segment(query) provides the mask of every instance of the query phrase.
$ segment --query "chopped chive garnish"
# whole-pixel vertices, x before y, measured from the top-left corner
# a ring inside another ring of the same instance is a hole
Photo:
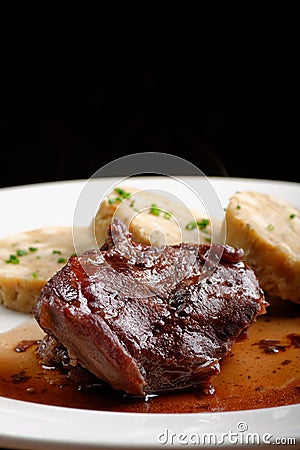
[[[201,230],[205,230],[205,228],[210,224],[209,219],[202,219],[201,221],[197,221],[188,223],[185,228],[190,231],[196,229],[197,227]]]
[[[161,211],[160,208],[159,209],[155,203],[153,203],[151,204],[150,213],[156,216],[159,216]]]
[[[36,247],[32,247],[32,246],[27,249],[31,252],[35,252],[39,249]]]
[[[170,220],[172,216],[172,214],[168,212],[165,212],[163,216],[165,219]]]
[[[32,273],[33,278],[37,279],[35,278],[37,278],[37,273],[35,272]]]
[[[157,206],[157,204],[153,203],[152,202],[150,209],[150,213],[156,216],[160,216],[161,212],[163,214],[163,218],[167,220],[169,220],[172,216],[172,214],[170,212],[162,210],[162,209]]]
[[[55,254],[60,254],[63,253],[59,250],[53,250],[52,253]]]
[[[289,218],[292,219],[296,217],[296,215],[294,214],[290,214]]]
[[[118,196],[118,197],[109,198],[108,200],[109,204],[113,204],[117,202],[122,202],[123,200],[123,198],[122,198]]]
[[[9,259],[4,262],[14,264],[19,264],[19,259],[16,255],[12,254],[11,254]]]
[[[196,229],[197,225],[197,223],[195,222],[191,222],[187,224],[185,228],[190,231]]]
[[[59,263],[66,263],[67,262],[66,258],[60,258],[56,261]]]
[[[241,209],[241,205],[238,204],[236,207],[236,209],[240,210]]]
[[[123,195],[125,192],[126,191],[121,188],[114,188],[114,191],[120,195]]]
[[[204,230],[209,224],[209,219],[202,219],[201,221],[197,221],[197,226],[202,230]]]
[[[29,253],[25,250],[19,249],[16,251],[17,256],[23,256],[28,254]]]
[[[123,199],[129,198],[131,194],[130,193],[125,191],[124,189],[120,188],[115,188],[114,191]]]
[[[273,231],[274,229],[274,225],[270,224],[268,224],[267,227],[268,230]]]

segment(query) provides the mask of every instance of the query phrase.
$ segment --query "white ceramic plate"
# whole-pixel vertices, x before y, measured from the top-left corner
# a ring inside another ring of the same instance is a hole
[[[286,444],[289,439],[296,439],[296,444],[292,448],[300,448],[300,404],[296,405],[245,411],[214,413],[170,414],[121,413],[92,411],[49,406],[13,400],[0,397],[0,447],[24,449],[110,449],[127,449],[200,448],[200,443],[205,447],[210,447],[209,443],[223,443],[222,447],[239,448],[247,444],[247,440],[261,448],[270,444]],[[79,196],[86,184],[86,180],[72,181],[41,184],[0,189],[0,238],[18,231],[52,225],[72,225],[74,212]],[[226,207],[229,197],[237,190],[254,190],[273,194],[300,207],[300,184],[286,182],[263,180],[213,177],[210,181],[219,197],[222,206]],[[27,318],[23,315],[0,307],[0,333],[22,323]],[[119,180],[113,179],[100,179],[93,181],[100,195],[104,194],[108,187]],[[153,177],[132,179],[133,183],[142,188],[152,187]],[[169,189],[173,180],[161,179],[158,187]],[[87,226],[92,218],[91,212],[85,216]],[[186,192],[177,192],[185,198]]]

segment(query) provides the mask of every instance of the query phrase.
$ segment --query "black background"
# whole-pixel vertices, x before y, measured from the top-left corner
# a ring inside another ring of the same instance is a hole
[[[97,9],[87,5],[34,3],[16,4],[1,14],[1,171],[0,186],[6,186],[89,177],[104,164],[118,157],[135,152],[156,151],[179,155],[199,166],[207,175],[215,175],[300,181],[297,159],[298,144],[295,131],[298,103],[296,99],[298,46],[294,24],[295,11],[274,11],[274,6],[264,13],[259,8],[239,10],[235,8],[220,10],[216,3],[210,11],[204,10],[202,2],[186,3],[125,2],[100,2]]]

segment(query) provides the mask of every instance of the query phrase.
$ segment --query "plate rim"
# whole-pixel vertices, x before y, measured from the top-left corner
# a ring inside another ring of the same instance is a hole
[[[7,186],[0,187],[0,192],[5,191],[23,189],[29,188],[40,187],[47,185],[53,185],[79,183],[85,183],[92,179],[94,180],[109,179],[119,179],[125,177],[104,177],[94,178],[91,177],[87,178],[79,178],[60,180],[54,180],[38,182],[17,185]],[[300,186],[300,182],[276,179],[257,178],[247,177],[225,176],[210,176],[204,174],[204,177],[211,181],[238,181],[254,183],[273,184],[277,184],[295,186]],[[149,178],[147,179],[155,178],[153,177],[145,175],[146,176],[136,176],[132,179],[142,179]],[[197,178],[194,176],[179,176],[182,178]],[[167,178],[167,176],[159,175],[154,176],[158,178]]]

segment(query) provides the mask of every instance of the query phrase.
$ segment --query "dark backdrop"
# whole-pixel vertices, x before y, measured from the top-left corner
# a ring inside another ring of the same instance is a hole
[[[184,157],[199,166],[206,174],[299,181],[297,158],[297,141],[294,137],[296,100],[297,58],[296,32],[292,23],[295,12],[270,9],[266,14],[254,9],[220,11],[217,5],[209,12],[198,6],[203,3],[167,3],[119,1],[103,3],[98,11],[84,3],[79,7],[65,3],[58,6],[39,4],[13,5],[10,11],[1,11],[1,127],[0,131],[1,161],[0,186],[89,177],[104,164],[120,156],[135,152],[150,151],[168,152]]]

